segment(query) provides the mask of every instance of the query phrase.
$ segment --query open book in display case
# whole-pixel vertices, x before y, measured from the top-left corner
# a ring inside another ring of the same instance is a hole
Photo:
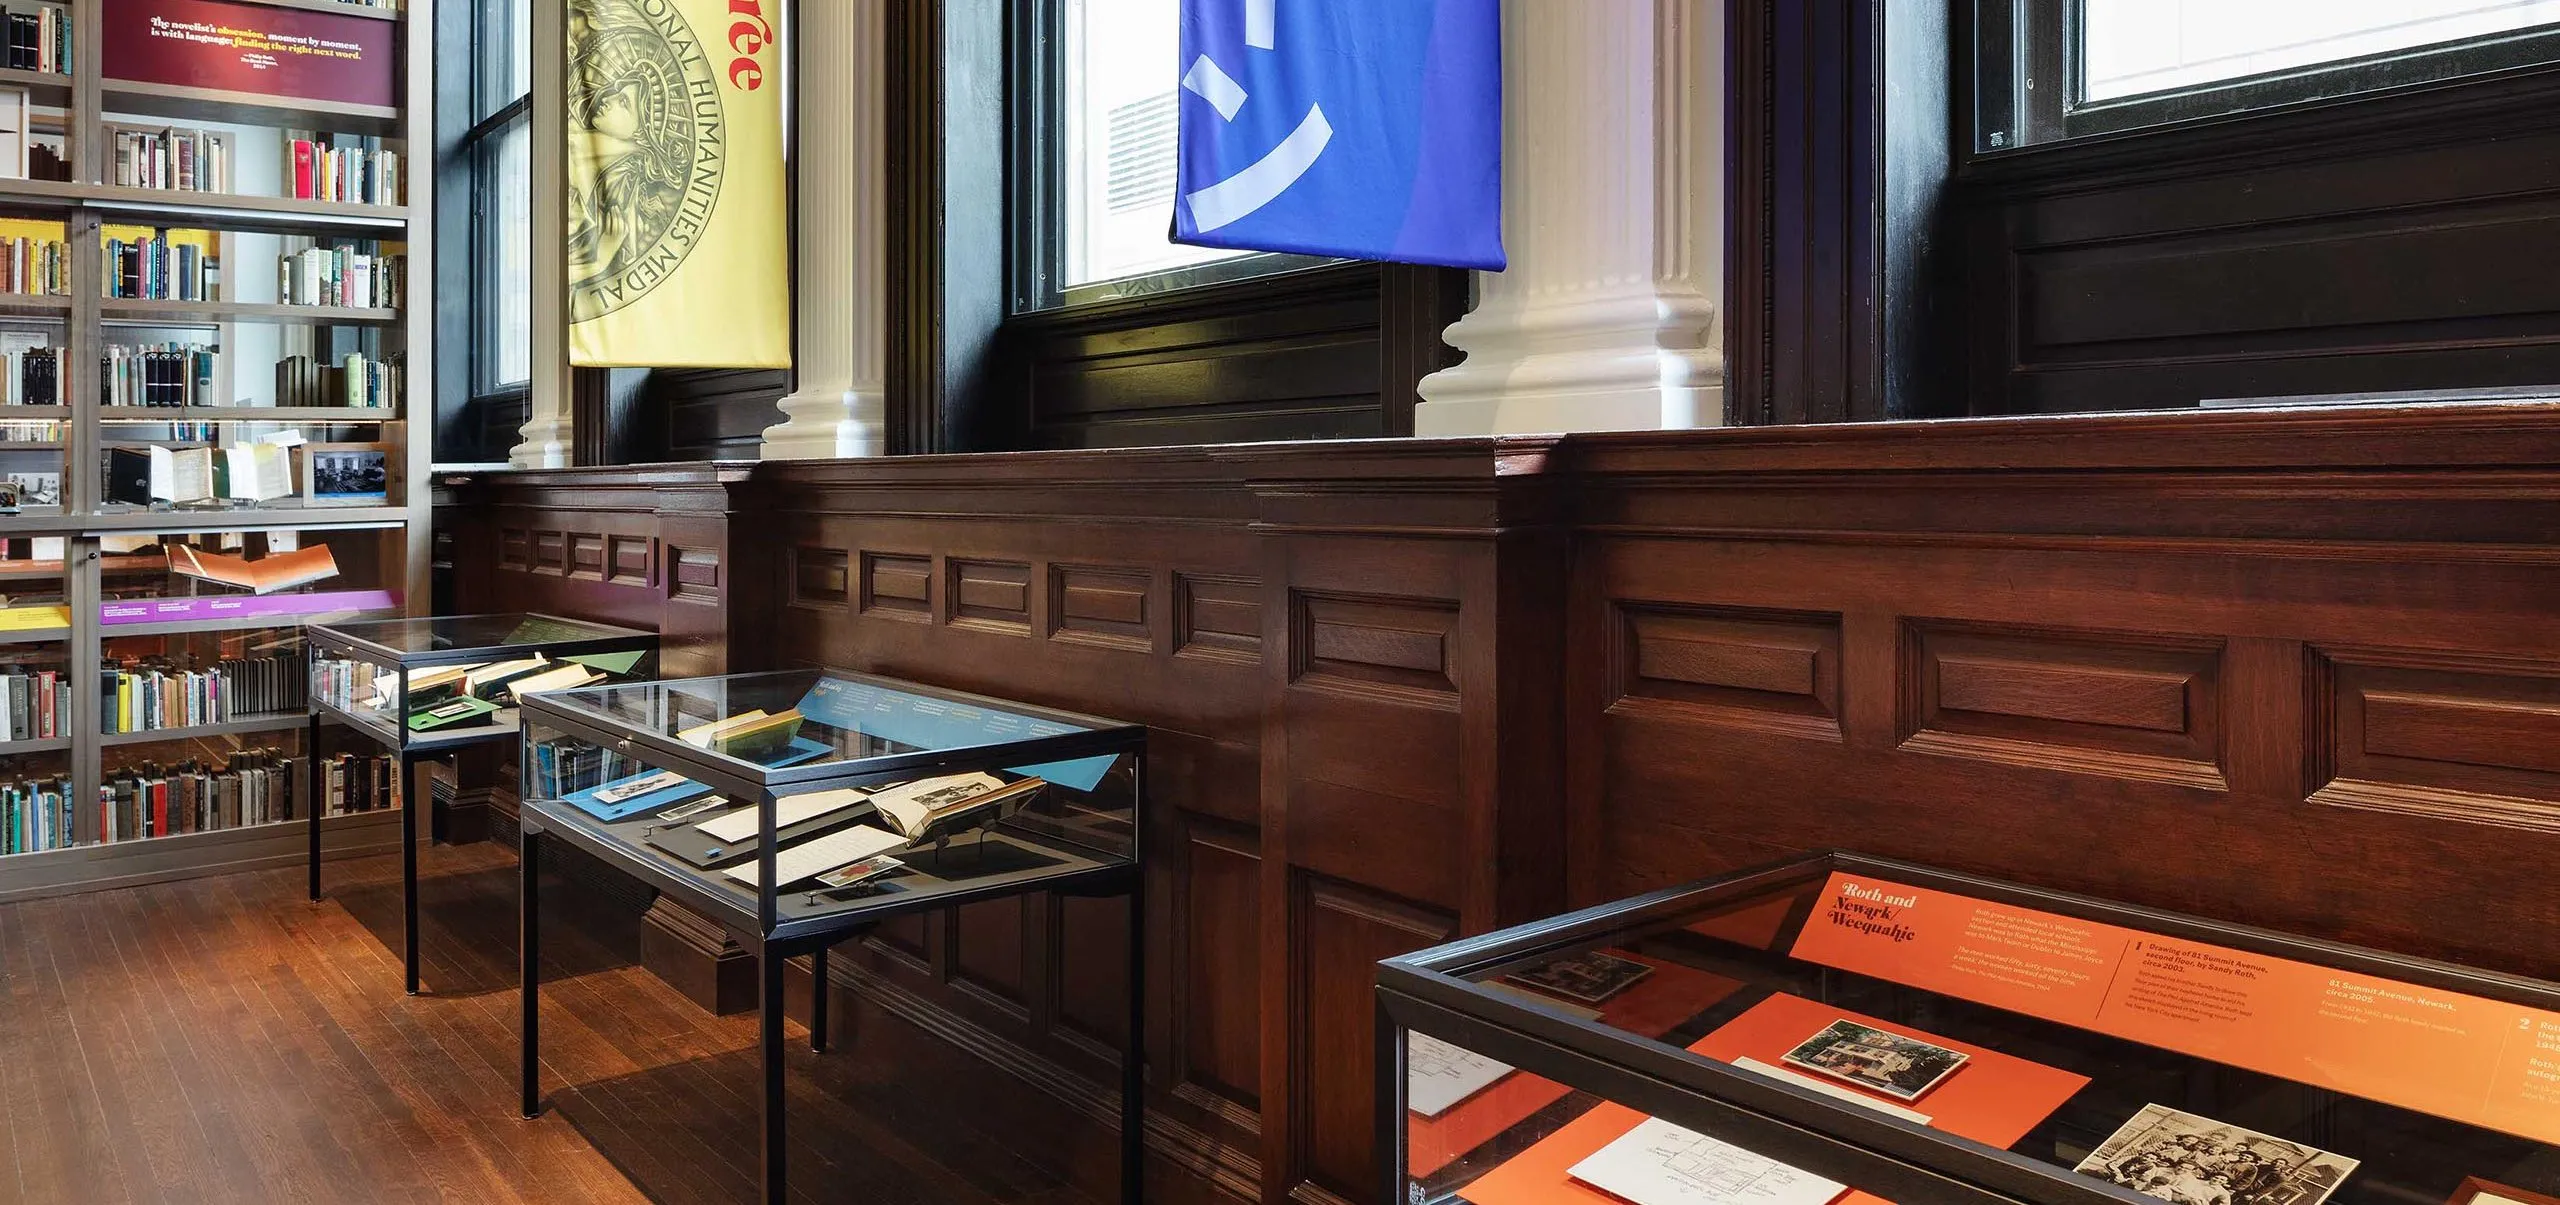
[[[2560,1187],[2560,985],[1845,853],[1831,853],[1674,888],[1388,960],[1379,969],[1378,1117],[1390,1199],[1420,1205],[1813,1205],[2192,1202],[2226,1205],[2541,1202]]]
[[[515,743],[523,699],[542,692],[651,678],[657,673],[658,638],[654,633],[540,614],[511,613],[459,616],[335,619],[317,618],[302,630],[310,654],[307,744],[317,749],[334,732],[353,733],[393,767],[397,783],[411,783],[417,763],[476,745]],[[418,818],[414,810],[403,809],[404,984],[409,995],[420,990],[418,907]],[[317,813],[309,816],[308,878],[311,899],[322,899],[322,827]],[[324,792],[326,765],[309,762],[310,791]]]
[[[547,845],[561,842],[619,869],[721,926],[760,961],[765,1199],[783,1200],[782,985],[784,959],[809,954],[816,983],[827,983],[826,950],[891,917],[1034,892],[1130,899],[1128,986],[1131,1037],[1143,1032],[1143,873],[1138,854],[1145,792],[1145,730],[1140,726],[874,676],[811,669],[593,687],[532,695],[523,701],[521,728],[523,1112],[538,1113],[539,869]],[[1125,1200],[1137,1200],[1142,1051],[1124,1055],[1122,1173]],[[822,1050],[828,1034],[822,990],[809,1032]]]

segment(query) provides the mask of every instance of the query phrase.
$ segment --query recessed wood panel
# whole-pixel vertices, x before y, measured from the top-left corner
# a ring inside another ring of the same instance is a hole
[[[1153,647],[1150,600],[1153,578],[1151,571],[1135,568],[1052,565],[1051,636],[1059,640],[1136,651],[1150,651]]]
[[[1918,620],[1905,624],[1901,726],[1905,749],[2213,788],[2224,787],[2219,718],[2220,642],[2192,637],[2032,628]]]
[[[651,581],[654,565],[655,541],[645,537],[610,534],[607,538],[607,580],[626,585],[646,585]]]
[[[1262,994],[1259,921],[1261,858],[1249,835],[1192,820],[1185,856],[1184,910],[1177,922],[1182,960],[1177,1007],[1185,1081],[1248,1112],[1259,1107],[1261,1087],[1259,1044]]]
[[[790,549],[789,560],[792,605],[805,607],[842,608],[848,599],[848,554],[842,549],[802,545]]]
[[[865,552],[861,556],[861,611],[864,615],[925,621],[931,618],[932,561],[929,556]]]
[[[1451,919],[1358,887],[1302,873],[1296,876],[1297,954],[1293,991],[1302,1001],[1293,1062],[1297,1073],[1298,1140],[1292,1179],[1355,1200],[1367,1200],[1376,1178],[1373,1122],[1375,966],[1378,961],[1445,941],[1456,932]]]
[[[2306,739],[2312,752],[2314,799],[2319,802],[2493,824],[2560,830],[2560,663],[2416,651],[2314,649],[2308,673],[2316,703]]]
[[[1295,609],[1292,679],[1312,685],[1389,688],[1439,696],[1453,696],[1458,689],[1452,675],[1457,634],[1458,604],[1447,600],[1300,592],[1292,594]]]
[[[499,535],[499,563],[502,567],[529,570],[532,566],[532,544],[530,532],[523,528],[502,528]]]
[[[718,601],[721,589],[720,559],[716,549],[669,547],[673,597],[698,602]]]
[[[1009,897],[953,908],[948,929],[952,938],[951,962],[956,978],[997,1001],[1009,1010],[1028,1012],[1024,990],[1024,897]]]
[[[569,534],[570,576],[592,580],[603,580],[605,576],[606,553],[604,536],[598,533],[576,532]]]
[[[1060,965],[1051,982],[1056,992],[1055,1014],[1062,1025],[1101,1049],[1117,1051],[1124,1047],[1127,1019],[1128,902],[1123,898],[1052,896],[1048,905],[1056,925],[1047,940]]]
[[[533,534],[533,571],[558,575],[565,575],[567,571],[567,542],[565,533],[555,530],[537,531]]]
[[[1262,585],[1257,579],[1176,573],[1174,579],[1177,626],[1175,645],[1176,655],[1247,663],[1259,662],[1261,653]]]
[[[1703,715],[1837,737],[1840,702],[1841,631],[1839,615],[1690,607],[1644,602],[1622,602],[1616,607],[1620,632],[1612,667],[1615,705],[1666,703],[1700,710]]]
[[[949,558],[950,624],[959,627],[1017,635],[1028,635],[1031,629],[1030,598],[1031,567],[1025,563]]]

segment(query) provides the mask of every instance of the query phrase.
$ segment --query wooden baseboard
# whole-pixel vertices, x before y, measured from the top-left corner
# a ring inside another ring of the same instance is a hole
[[[699,1006],[720,1016],[752,1011],[757,1006],[757,969],[755,957],[731,939],[721,927],[671,899],[654,899],[642,919],[640,938],[642,966]]]

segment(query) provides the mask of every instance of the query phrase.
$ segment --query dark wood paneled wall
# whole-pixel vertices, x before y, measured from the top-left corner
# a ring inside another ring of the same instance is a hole
[[[1839,845],[2530,974],[2560,975],[2560,900],[2542,886],[2560,847],[2560,630],[2546,614],[2560,591],[2560,413],[2524,407],[1860,425],[1520,441],[1382,442],[820,462],[706,469],[688,497],[728,499],[722,567],[731,666],[814,662],[907,675],[1150,723],[1155,810],[1149,819],[1154,1147],[1177,1173],[1167,1199],[1368,1200],[1368,964],[1380,957],[1561,908],[1799,851]],[[883,931],[845,964],[842,983],[1009,1067],[1088,1117],[1107,1112],[1121,912],[1114,904],[1038,900],[976,907]],[[610,585],[611,536],[707,521],[657,486],[604,500],[583,473],[493,476],[459,496],[457,559],[501,562],[491,581]],[[664,608],[701,536],[659,535],[650,600]],[[1019,1095],[1019,1081],[993,1070],[977,1092]]]
[[[1967,386],[1973,413],[2006,414],[2140,408],[2214,398],[2560,383],[2560,276],[2536,270],[2560,252],[2560,140],[2545,120],[2560,91],[2560,75],[2547,72],[2306,113],[2262,115],[2214,129],[2162,131],[2030,152],[2031,157],[1971,169],[1956,222],[1965,269]]]

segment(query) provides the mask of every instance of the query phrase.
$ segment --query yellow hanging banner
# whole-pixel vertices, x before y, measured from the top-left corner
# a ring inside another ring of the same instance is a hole
[[[568,0],[566,41],[567,269],[570,360],[578,366],[788,367],[791,328],[777,0]]]

